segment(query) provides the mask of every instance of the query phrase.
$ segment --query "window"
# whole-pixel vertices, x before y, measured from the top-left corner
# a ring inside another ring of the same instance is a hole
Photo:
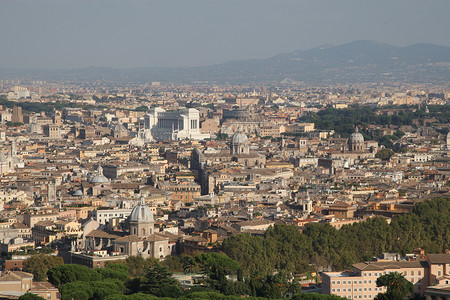
[[[338,286],[340,283],[340,281],[337,281]]]
[[[51,299],[51,293],[47,293],[47,299]]]
[[[333,286],[335,283],[335,281],[332,281]]]
[[[333,287],[332,292],[335,292],[335,289]]]
[[[162,253],[163,249],[160,245],[159,250],[160,253],[161,251]]]
[[[359,281],[359,284],[362,284],[362,281]]]
[[[442,273],[439,269],[438,274],[438,276],[441,276],[441,272]]]
[[[414,271],[411,271],[411,276],[414,276]]]
[[[368,273],[368,276],[372,276],[372,274],[370,273]]]
[[[421,271],[418,271],[418,275],[421,276]]]

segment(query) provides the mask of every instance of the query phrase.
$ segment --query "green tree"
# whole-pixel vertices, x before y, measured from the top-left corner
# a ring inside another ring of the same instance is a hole
[[[178,298],[182,293],[182,288],[180,283],[176,279],[172,277],[172,273],[166,267],[161,265],[158,263],[149,269],[141,285],[141,291],[157,296],[162,297],[171,297]]]
[[[19,300],[45,300],[45,299],[35,294],[27,292],[28,293],[26,293],[19,297]]]
[[[134,109],[137,111],[148,111],[149,108],[147,106],[143,105],[141,106],[140,106]]]
[[[42,254],[34,255],[26,259],[23,263],[23,271],[33,273],[34,276],[33,281],[43,281],[47,280],[47,271],[52,268],[56,266],[64,264],[64,262],[61,257]]]
[[[335,295],[330,295],[314,293],[299,293],[301,294],[297,294],[292,297],[292,300],[342,300],[347,298],[340,297]]]
[[[117,279],[121,281],[125,281],[129,278],[128,268],[129,267],[124,264],[118,263],[111,263],[106,265],[106,267],[96,269],[96,270],[104,279],[106,278]]]
[[[130,256],[125,259],[125,260],[120,262],[128,266],[129,274],[129,275],[133,277],[145,275],[148,271],[149,268],[153,267],[158,260],[150,257],[146,259],[145,259],[141,256]]]
[[[227,140],[228,138],[228,134],[219,132],[216,136],[216,140],[222,141],[223,140]]]
[[[116,279],[103,279],[105,280],[88,282],[82,281],[78,281],[70,282],[65,284],[60,287],[60,291],[62,296],[62,300],[102,300],[111,295],[122,295],[125,288],[122,282]]]
[[[388,149],[384,148],[386,149],[381,149],[376,153],[375,157],[380,158],[382,160],[388,160],[394,155],[394,151],[392,149]]]
[[[408,295],[412,294],[414,288],[413,284],[409,281],[401,274],[397,272],[393,272],[380,276],[376,281],[377,288],[382,286],[386,287],[386,293],[379,293],[374,299],[380,300],[384,299],[395,300],[403,300]]]
[[[66,265],[61,265],[54,267],[47,272],[48,278],[51,283],[59,287],[64,284],[79,281],[89,282],[94,281],[98,281],[102,279],[102,276],[96,271],[92,269],[82,265],[72,264],[64,264]]]
[[[194,257],[195,261],[200,267],[203,273],[209,277],[209,278],[214,280],[218,280],[224,276],[233,272],[237,271],[239,268],[239,264],[234,260],[230,258],[226,255],[217,253],[203,253]]]

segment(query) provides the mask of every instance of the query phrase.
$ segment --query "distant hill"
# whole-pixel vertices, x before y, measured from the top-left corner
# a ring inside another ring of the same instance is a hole
[[[280,83],[293,84],[298,83],[317,84],[383,82],[436,83],[448,83],[450,79],[450,47],[421,43],[403,47],[398,47],[382,43],[370,41],[355,41],[350,43],[336,46],[326,45],[311,49],[276,55],[267,59],[258,59],[235,61],[229,61],[221,64],[201,67],[173,68],[148,68],[118,69],[99,67],[93,67],[63,71],[33,70],[22,71],[0,69],[0,78],[4,79],[19,76],[27,76],[34,79],[64,79],[89,81],[98,80],[105,80],[125,82],[149,82],[154,81],[169,82],[254,83]]]

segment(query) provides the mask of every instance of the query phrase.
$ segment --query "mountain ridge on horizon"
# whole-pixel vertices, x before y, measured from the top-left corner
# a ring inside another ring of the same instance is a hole
[[[151,81],[172,82],[191,82],[206,81],[214,83],[279,82],[286,78],[291,78],[294,82],[313,83],[325,82],[330,83],[349,83],[385,81],[401,81],[418,83],[423,82],[448,82],[450,78],[450,47],[426,43],[417,43],[406,46],[395,46],[381,42],[365,40],[359,40],[334,46],[327,44],[319,46],[306,50],[299,50],[279,54],[263,59],[254,59],[232,60],[217,64],[203,66],[185,67],[151,67],[117,68],[105,66],[90,66],[82,68],[62,69],[0,69],[0,78],[21,76],[35,78],[39,76],[49,79],[56,78],[86,81],[95,80],[103,80],[125,82],[147,82]]]

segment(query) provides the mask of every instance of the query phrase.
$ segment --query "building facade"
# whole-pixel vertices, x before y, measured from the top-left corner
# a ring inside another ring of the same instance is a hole
[[[191,108],[175,111],[166,111],[161,108],[151,108],[148,113],[144,116],[145,128],[150,131],[153,139],[158,141],[165,140],[179,140],[188,139],[201,140],[210,138],[210,134],[200,133],[200,119],[198,110]]]

